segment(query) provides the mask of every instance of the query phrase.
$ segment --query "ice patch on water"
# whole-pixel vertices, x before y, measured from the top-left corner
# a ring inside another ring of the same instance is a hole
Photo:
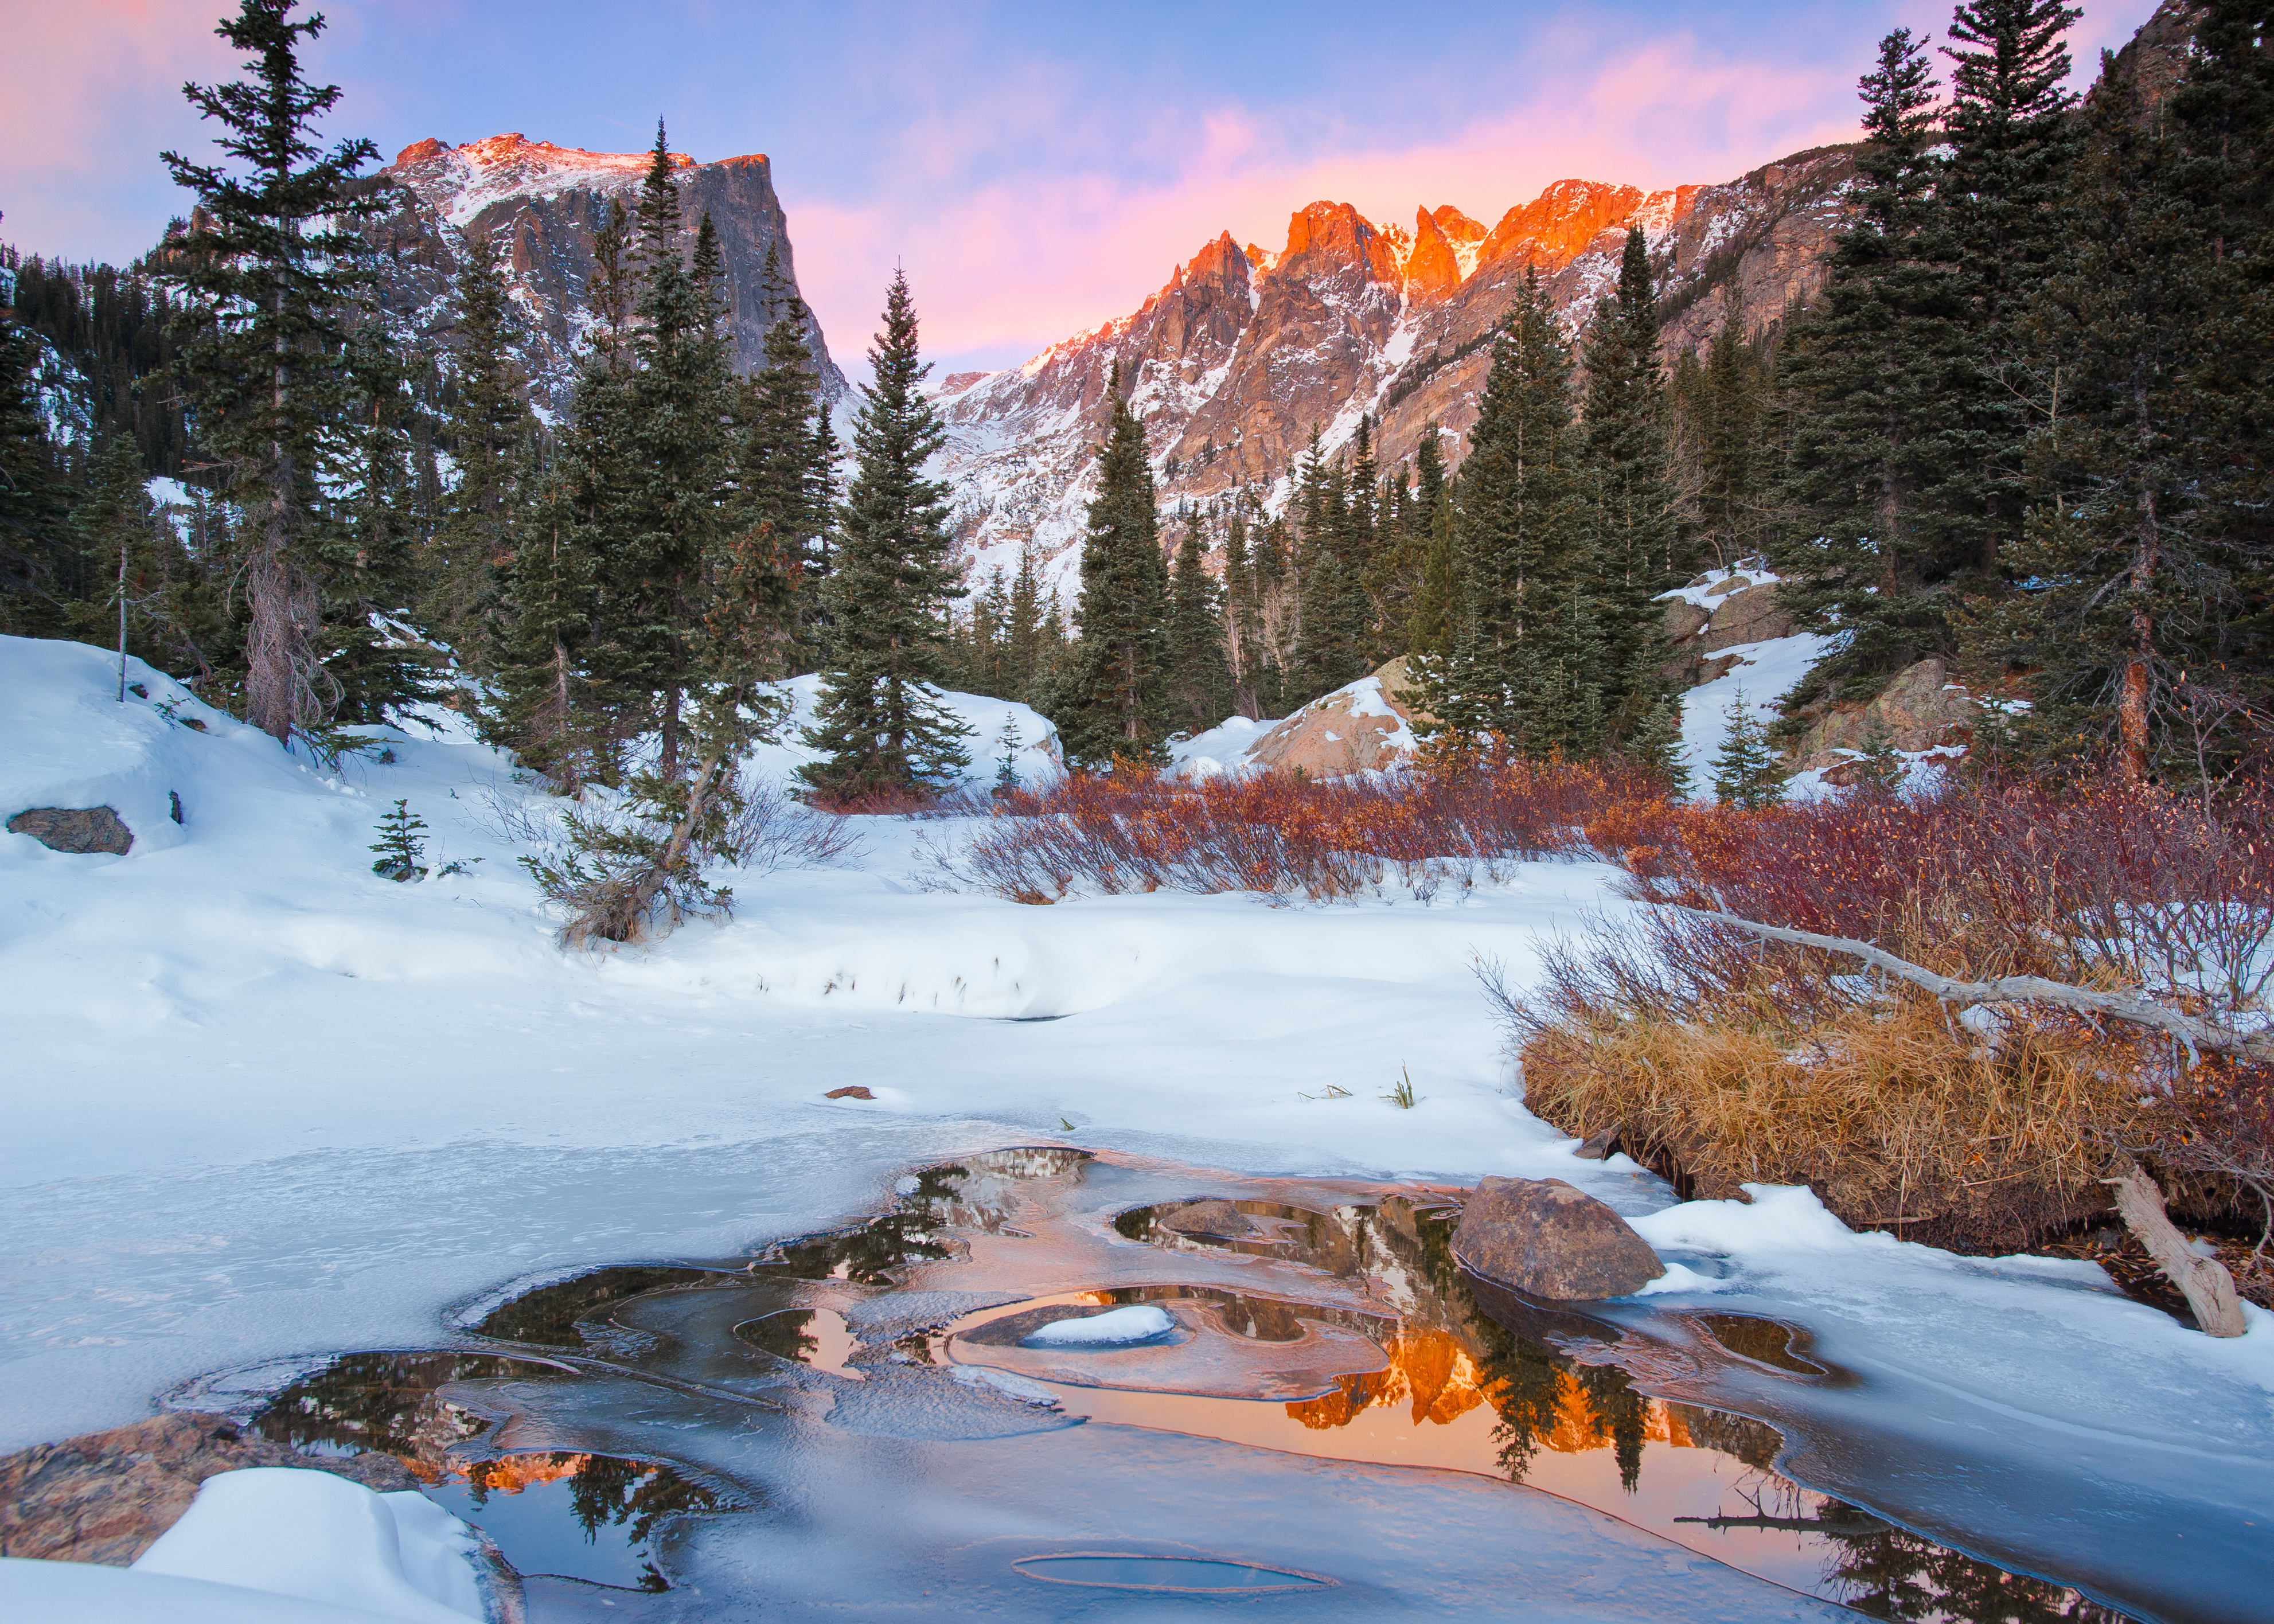
[[[1155,1305],[1139,1304],[1115,1309],[1101,1314],[1056,1321],[1036,1329],[1023,1339],[1023,1345],[1036,1347],[1124,1347],[1157,1340],[1173,1335],[1177,1323],[1168,1312]]]

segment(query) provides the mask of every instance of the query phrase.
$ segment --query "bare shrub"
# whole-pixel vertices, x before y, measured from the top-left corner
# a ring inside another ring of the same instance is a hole
[[[1653,781],[1594,765],[1502,761],[1438,772],[1412,772],[1324,780],[1283,773],[1179,783],[1124,766],[1111,775],[1073,774],[1040,791],[1016,791],[996,801],[990,826],[965,843],[953,859],[961,878],[1016,901],[1052,902],[1081,884],[1107,894],[1164,889],[1201,894],[1241,891],[1322,900],[1351,897],[1390,882],[1433,897],[1450,870],[1512,861],[1589,853],[1588,824],[1621,801],[1657,801]]]
[[[788,868],[828,866],[856,854],[862,844],[857,830],[846,818],[797,803],[768,784],[746,780],[739,793],[739,808],[729,819],[720,845],[721,853],[736,867],[757,876]]]
[[[1577,1135],[1620,1123],[1629,1141],[1706,1194],[1750,1180],[1810,1182],[1845,1221],[1968,1248],[2016,1247],[2108,1204],[2099,1182],[2115,1155],[2135,1153],[2178,1182],[2177,1204],[2202,1221],[2248,1220],[2261,1231],[2260,1289],[2274,1200],[2274,1115],[2263,1064],[2247,1054],[2202,1055],[2147,1029],[2027,1000],[1975,1011],[1962,1021],[1925,992],[1862,968],[1856,959],[1760,939],[1685,910],[1690,907],[1868,944],[1961,981],[2022,975],[2107,993],[2135,989],[2169,1010],[2244,1032],[2263,1026],[2274,925],[2274,849],[2267,797],[2250,789],[2214,802],[2126,786],[2052,787],[2023,783],[1956,787],[1916,801],[1879,794],[1757,811],[1613,805],[1591,825],[1598,844],[1619,854],[1634,899],[1664,903],[1548,951],[1543,982],[1525,1000],[1495,993],[1524,1064],[1531,1109]]]

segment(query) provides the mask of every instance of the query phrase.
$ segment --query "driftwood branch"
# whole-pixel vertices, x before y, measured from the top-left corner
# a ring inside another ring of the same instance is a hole
[[[1688,913],[1774,941],[1853,957],[1926,991],[1942,1001],[1967,1007],[1987,1004],[2037,1002],[2125,1020],[2162,1031],[2195,1052],[2209,1050],[2274,1062],[2274,1036],[2264,1033],[2242,1033],[2171,1008],[2136,990],[2102,991],[2022,974],[1971,982],[1947,977],[1900,958],[1867,942],[1758,922],[1726,912],[1683,909]]]
[[[2104,1181],[2114,1189],[2119,1211],[2125,1222],[2162,1270],[2184,1295],[2202,1330],[2214,1337],[2237,1337],[2247,1331],[2231,1273],[2216,1259],[2196,1255],[2166,1213],[2163,1194],[2157,1185],[2128,1157],[2119,1165],[2118,1176]]]

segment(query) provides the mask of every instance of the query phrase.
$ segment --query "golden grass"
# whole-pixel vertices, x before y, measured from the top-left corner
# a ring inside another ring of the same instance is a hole
[[[1572,1015],[1533,1033],[1522,1049],[1527,1108],[1567,1132],[1584,1136],[1617,1123],[1630,1154],[1678,1174],[1689,1196],[1726,1199],[1743,1183],[1806,1184],[1849,1227],[1969,1251],[2015,1251],[2110,1204],[2102,1184],[2111,1143],[2127,1139],[2139,1111],[2141,1058],[2121,1042],[2060,1016],[2011,1016],[1993,1046],[1923,996],[1836,1010],[1811,1025],[1780,1011],[1774,1000],[1723,995],[1687,1021],[1657,1011]]]

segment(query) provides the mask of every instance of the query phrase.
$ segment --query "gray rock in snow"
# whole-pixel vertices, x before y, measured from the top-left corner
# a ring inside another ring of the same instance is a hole
[[[1553,1300],[1592,1300],[1629,1295],[1667,1271],[1649,1245],[1611,1208],[1562,1180],[1540,1181],[1487,1177],[1470,1193],[1451,1244],[1458,1260],[1480,1275],[1534,1297]]]
[[[134,837],[113,808],[107,805],[90,808],[33,808],[10,817],[5,827],[11,832],[28,835],[54,851],[75,854],[103,853],[124,854],[130,851]]]

